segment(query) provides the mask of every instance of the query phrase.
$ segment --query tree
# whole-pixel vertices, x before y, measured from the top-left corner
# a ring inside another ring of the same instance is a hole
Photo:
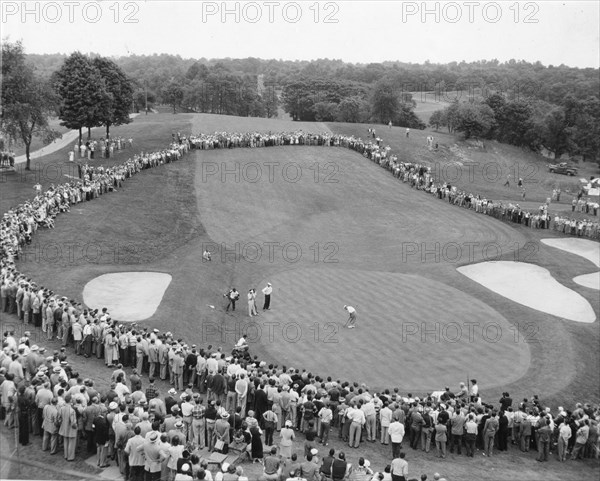
[[[26,162],[25,170],[30,170],[30,146],[34,137],[42,138],[45,143],[49,143],[60,135],[48,126],[48,117],[55,112],[56,104],[56,98],[48,81],[37,78],[32,67],[25,63],[25,56],[21,42],[13,44],[4,41],[2,48],[2,88],[1,99],[2,103],[1,122],[2,130],[7,133],[10,138],[21,140],[25,146]]]
[[[433,112],[430,118],[429,125],[435,129],[435,130],[439,130],[439,128],[446,125],[446,118],[444,110],[438,110],[434,112]]]
[[[401,102],[396,116],[392,120],[394,125],[398,125],[400,126],[423,130],[427,126],[414,112],[414,104],[411,102]]]
[[[372,98],[372,111],[375,121],[386,123],[397,117],[400,111],[400,100],[392,82],[388,80],[380,80],[375,85]]]
[[[563,153],[567,152],[569,143],[568,142],[568,135],[569,133],[564,110],[564,109],[557,107],[546,115],[543,121],[543,135],[542,140],[544,146],[554,153],[556,159],[559,159]]]
[[[135,91],[133,96],[134,98],[134,103],[136,111],[138,111],[143,108],[144,110],[146,107],[146,99],[149,110],[156,101],[156,97],[155,93],[144,88],[140,88]]]
[[[282,94],[282,98],[284,110],[291,115],[293,120],[297,120],[310,121],[314,120],[314,112],[312,108],[315,102],[313,98],[314,90],[310,83],[301,79],[290,82],[285,85]]]
[[[105,108],[98,113],[102,124],[106,127],[106,137],[109,138],[111,125],[121,125],[130,123],[131,121],[129,114],[133,103],[133,87],[132,83],[118,66],[112,61],[106,58],[98,57],[92,61],[93,67],[98,71],[104,82],[109,100]]]
[[[494,113],[490,106],[483,103],[472,103],[466,102],[458,105],[458,109],[456,121],[455,130],[464,133],[465,139],[482,137],[487,135],[494,124]]]
[[[366,122],[370,116],[369,111],[370,106],[367,101],[357,96],[353,96],[344,99],[338,104],[336,120],[340,122],[348,122],[352,123],[361,122]]]
[[[163,90],[162,95],[163,100],[167,103],[173,107],[173,113],[176,114],[176,110],[178,106],[180,106],[184,96],[184,92],[180,85],[177,82],[173,81]]]
[[[264,108],[265,114],[267,118],[278,117],[279,97],[276,90],[274,85],[269,85],[261,92],[262,101]]]
[[[496,115],[496,122],[495,137],[500,141],[519,146],[526,146],[528,133],[532,127],[532,108],[528,102],[520,100],[506,102]]]
[[[66,59],[60,69],[54,74],[53,81],[57,92],[60,98],[59,117],[63,126],[79,130],[79,144],[82,144],[82,129],[87,127],[89,137],[91,128],[103,125],[103,121],[111,107],[112,98],[100,73],[89,58],[79,52],[75,52]]]
[[[595,160],[599,159],[600,149],[600,100],[595,96],[591,96],[584,99],[576,99],[570,96],[565,101],[565,120],[567,124],[568,142],[568,150],[571,155],[581,155],[584,160]]]
[[[337,113],[337,104],[330,102],[317,102],[313,107],[315,114],[315,120],[321,122],[326,121],[324,122],[334,121],[336,117]]]
[[[459,119],[459,111],[460,105],[458,101],[455,101],[448,106],[444,110],[444,116],[445,124],[447,128],[449,133],[455,132]]]

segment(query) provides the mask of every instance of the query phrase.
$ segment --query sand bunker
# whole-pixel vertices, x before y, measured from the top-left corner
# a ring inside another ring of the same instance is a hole
[[[600,244],[596,242],[584,239],[574,238],[565,238],[563,239],[542,239],[541,242],[551,247],[557,248],[580,256],[587,259],[599,268],[600,266]]]
[[[499,262],[485,262],[457,268],[459,272],[495,292],[522,305],[556,316],[577,322],[592,323],[596,318],[595,312],[589,302],[579,294],[557,282],[551,275],[547,269],[532,264],[504,261]]]
[[[121,321],[137,322],[150,318],[155,313],[172,278],[169,274],[154,272],[122,272],[101,275],[87,283],[83,291],[83,297],[85,304],[89,307],[101,309],[106,306],[112,318]]]
[[[600,290],[600,271],[594,273],[583,275],[578,276],[572,279],[574,282],[582,286],[597,290]]]

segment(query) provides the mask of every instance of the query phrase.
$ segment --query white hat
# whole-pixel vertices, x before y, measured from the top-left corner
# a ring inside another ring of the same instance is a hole
[[[173,388],[171,388],[168,392],[168,394],[173,395],[174,395],[178,392]]]
[[[317,455],[318,453],[318,449],[314,448],[312,448],[310,452],[313,456]]]
[[[116,410],[118,408],[118,404],[114,401],[110,403],[109,406],[108,406],[110,410]]]
[[[29,349],[32,351],[38,351],[39,349],[40,348],[36,345],[33,346]]]

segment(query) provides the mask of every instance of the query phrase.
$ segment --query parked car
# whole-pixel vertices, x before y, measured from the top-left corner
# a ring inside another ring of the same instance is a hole
[[[549,172],[573,176],[578,174],[578,168],[565,162],[557,164],[549,164]]]

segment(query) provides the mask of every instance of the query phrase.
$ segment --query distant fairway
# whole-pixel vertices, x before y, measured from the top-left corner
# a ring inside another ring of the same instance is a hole
[[[547,268],[558,281],[587,298],[598,315],[597,291],[580,286],[572,279],[593,269],[588,260],[541,244],[538,240],[555,234],[511,225],[448,204],[398,181],[386,171],[349,149],[311,146],[284,146],[266,148],[193,151],[182,161],[140,173],[116,193],[73,208],[70,214],[58,217],[55,231],[40,230],[21,263],[22,270],[57,292],[80,300],[85,284],[104,273],[160,271],[173,277],[154,315],[141,323],[201,345],[212,344],[228,351],[245,329],[252,336],[251,351],[266,361],[310,370],[315,374],[365,382],[376,388],[397,386],[423,393],[466,380],[467,375],[478,378],[488,398],[498,396],[502,391],[535,392],[548,399],[597,399],[599,390],[594,376],[583,367],[591,358],[597,359],[598,323],[575,323],[516,304],[456,272],[456,267],[486,260],[524,260]],[[326,124],[208,115],[162,114],[138,118],[131,125],[119,127],[118,135],[132,135],[139,149],[168,144],[172,133],[272,131],[333,131],[365,136],[367,125]],[[392,147],[403,159],[420,159],[430,156],[422,141],[429,132],[413,132],[409,144],[401,136],[403,129],[378,127],[383,137],[390,136]],[[92,243],[102,250],[98,259],[36,256],[40,246],[73,242]],[[267,282],[274,283],[273,310],[249,321],[245,298],[248,288],[262,289]],[[242,295],[235,314],[224,312],[223,294],[233,285]],[[359,315],[356,330],[342,329],[346,316],[343,304],[355,305]],[[31,194],[9,181],[7,203]],[[214,254],[212,263],[202,262],[201,253],[207,247]],[[513,150],[496,145],[490,155],[499,157]],[[55,159],[65,160],[64,152],[57,152]],[[489,185],[490,191],[500,191],[501,186]],[[484,339],[482,328],[492,325]],[[471,340],[467,326],[474,326]]]

